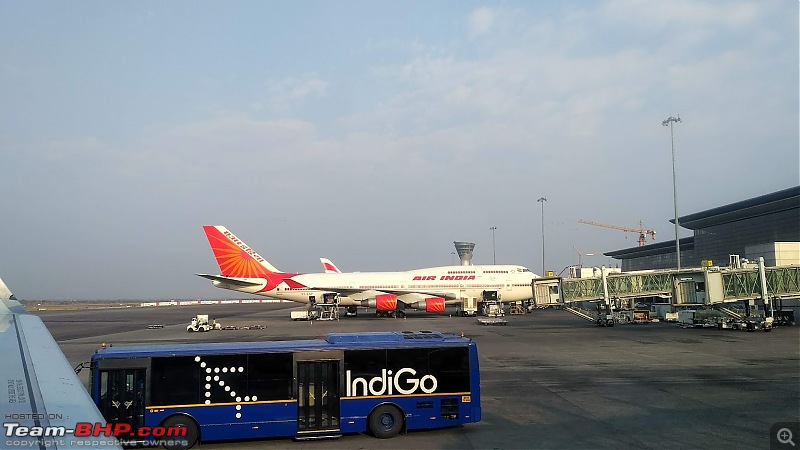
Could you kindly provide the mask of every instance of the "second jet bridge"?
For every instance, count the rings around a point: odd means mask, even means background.
[[[614,301],[622,306],[632,309],[636,302],[646,299],[660,298],[674,307],[723,304],[746,300],[764,299],[768,300],[800,298],[800,266],[782,266],[780,267],[735,269],[714,267],[696,268],[676,270],[661,270],[606,274],[605,276],[586,278],[567,278],[551,277],[534,279],[532,283],[532,293],[537,306],[552,305],[555,300],[567,306],[573,303],[588,301]]]

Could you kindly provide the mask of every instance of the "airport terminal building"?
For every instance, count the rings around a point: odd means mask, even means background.
[[[680,238],[681,267],[700,267],[703,261],[711,260],[713,265],[728,265],[732,254],[751,261],[757,261],[759,257],[764,257],[766,266],[800,264],[800,185],[746,200],[680,217],[679,226],[693,231],[693,237]],[[603,255],[621,260],[622,271],[676,268],[675,239],[665,242],[608,252]]]

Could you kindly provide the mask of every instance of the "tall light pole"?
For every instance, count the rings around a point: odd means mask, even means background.
[[[681,258],[679,244],[679,224],[677,208],[676,170],[675,161],[673,123],[682,122],[678,114],[677,118],[671,116],[663,121],[661,125],[670,127],[671,139],[672,163],[673,187],[674,213],[675,237],[677,270],[681,268]]]
[[[493,248],[493,264],[497,265],[496,264],[496,260],[495,243],[495,230],[498,228],[495,226],[493,226],[489,228],[492,232]]]
[[[542,242],[542,276],[546,275],[545,274],[545,240],[544,217],[544,204],[547,200],[546,197],[540,197],[537,202],[541,203],[542,214],[541,215],[541,220]]]
[[[583,254],[579,251],[577,249],[574,245],[573,248],[575,250],[579,257],[579,261],[578,266],[581,267],[582,267],[582,256],[594,256],[594,253],[589,253]]]
[[[455,252],[451,252],[451,265],[454,265],[454,257],[456,253]]]

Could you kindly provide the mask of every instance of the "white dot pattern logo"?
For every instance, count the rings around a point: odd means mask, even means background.
[[[206,398],[203,403],[211,406],[212,387],[211,383],[212,379],[216,383],[238,403],[242,402],[242,397],[237,395],[230,385],[226,384],[224,379],[221,380],[220,373],[225,374],[229,373],[232,374],[244,372],[244,367],[211,367],[199,356],[195,356],[194,361],[199,364],[200,369],[205,369],[205,374],[218,374],[213,376],[209,375],[205,377],[206,384],[204,386],[205,390],[204,395]],[[236,412],[235,415],[236,419],[242,419],[242,405],[237,404],[235,407]],[[244,402],[257,401],[257,396],[244,396]]]

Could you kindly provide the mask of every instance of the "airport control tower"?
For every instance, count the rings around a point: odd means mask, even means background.
[[[459,241],[454,241],[455,247],[461,261],[461,265],[466,266],[472,265],[472,259],[475,243]]]

